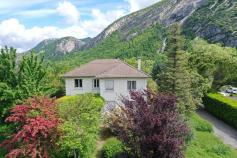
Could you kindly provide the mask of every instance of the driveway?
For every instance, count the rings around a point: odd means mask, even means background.
[[[216,118],[207,112],[203,110],[199,110],[197,113],[204,119],[211,123],[213,126],[214,134],[220,138],[226,144],[230,145],[234,148],[237,149],[237,130],[228,125],[222,121]]]

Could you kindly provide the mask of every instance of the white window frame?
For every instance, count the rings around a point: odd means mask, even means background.
[[[114,80],[105,80],[105,91],[114,91]],[[106,87],[108,86],[109,82],[112,83],[112,84],[111,88]]]
[[[132,91],[132,90],[136,90],[137,88],[137,81],[133,80],[129,80],[128,82],[127,80],[127,90]],[[135,84],[134,85],[134,83],[135,83]]]
[[[74,88],[77,89],[82,89],[83,87],[83,79],[74,79]],[[78,86],[76,86],[76,81],[77,83]]]

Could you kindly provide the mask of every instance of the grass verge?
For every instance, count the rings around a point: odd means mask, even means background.
[[[223,142],[213,134],[211,126],[208,122],[201,118],[196,114],[191,118],[191,125],[193,129],[194,134],[194,138],[189,145],[185,153],[185,157],[188,158],[232,158],[236,157],[237,158],[237,151],[227,145],[223,144]]]

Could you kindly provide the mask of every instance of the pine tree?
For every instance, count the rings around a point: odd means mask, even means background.
[[[153,68],[160,71],[158,71],[156,77],[156,81],[161,91],[170,93],[175,94],[178,100],[178,104],[180,112],[180,113],[185,114],[190,114],[195,108],[194,100],[192,96],[192,74],[190,69],[189,68],[188,63],[189,55],[184,49],[185,44],[185,40],[183,36],[181,35],[181,31],[179,26],[180,25],[176,24],[172,26],[171,25],[170,31],[168,35],[168,42],[167,47],[165,52],[167,53],[167,60],[163,65],[157,65],[161,67],[157,68]]]

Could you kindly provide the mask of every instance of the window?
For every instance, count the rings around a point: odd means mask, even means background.
[[[127,89],[130,90],[136,90],[136,81],[128,81],[127,84]]]
[[[105,80],[105,90],[114,90],[114,81],[112,80]]]
[[[75,83],[75,88],[82,88],[83,87],[82,80],[83,79],[75,79],[74,82],[75,82],[74,85]]]
[[[93,87],[95,88],[99,88],[100,86],[99,79],[94,79],[93,82]]]

